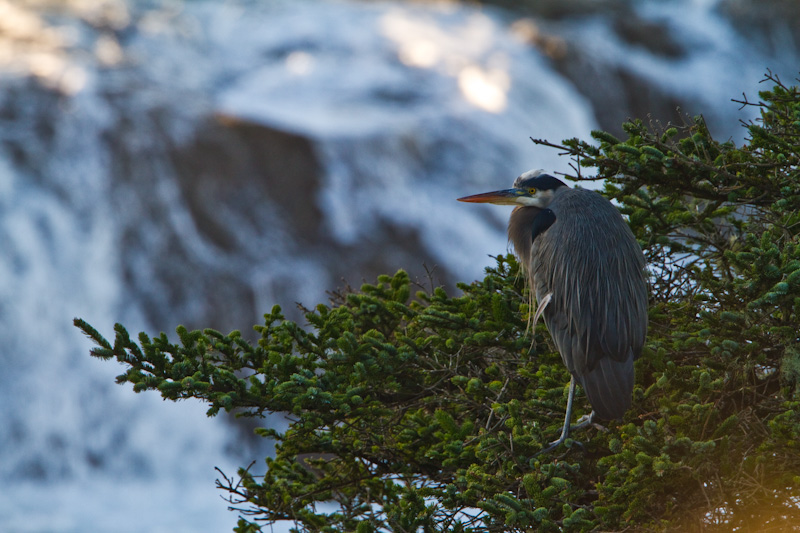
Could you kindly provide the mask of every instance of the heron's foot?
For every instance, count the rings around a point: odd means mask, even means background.
[[[589,426],[594,426],[594,410],[587,415],[583,415],[575,424],[570,426],[570,431],[581,429],[583,429]]]
[[[594,413],[593,411],[587,415],[582,416],[575,424],[564,428],[561,433],[560,437],[556,440],[552,442],[545,448],[534,454],[534,457],[547,453],[549,453],[564,443],[572,432],[591,426],[607,431],[607,429],[593,422],[594,417]],[[575,440],[576,445],[583,446],[583,444]]]
[[[560,436],[557,440],[550,442],[549,445],[538,452],[534,454],[533,458],[534,457],[552,452],[554,450],[564,443],[568,439],[569,431],[565,429],[562,432]]]
[[[576,423],[570,427],[570,431],[577,429],[581,429],[587,427],[592,427],[597,430],[606,433],[610,430],[606,426],[595,420],[593,410],[589,415],[585,415],[580,418]]]
[[[552,452],[561,445],[569,438],[562,433],[562,435],[556,440],[552,442],[545,448],[534,454],[533,457],[535,457]],[[582,448],[584,445],[581,441],[572,440],[573,444]]]

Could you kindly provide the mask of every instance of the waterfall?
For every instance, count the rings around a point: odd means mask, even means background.
[[[797,49],[746,45],[759,37],[742,34],[714,1],[637,2],[630,16],[667,34],[678,48],[652,49],[602,11],[560,18],[518,16],[498,9],[455,4],[345,1],[240,2],[76,1],[62,5],[0,0],[0,405],[0,479],[6,488],[0,503],[0,532],[226,531],[237,522],[214,486],[217,465],[230,475],[266,452],[225,416],[209,420],[199,402],[165,403],[154,392],[137,395],[113,382],[123,367],[89,357],[90,344],[71,324],[77,315],[111,337],[115,321],[124,323],[130,332],[173,333],[176,325],[248,330],[276,302],[297,319],[296,301],[312,307],[345,280],[355,286],[403,267],[424,283],[426,266],[444,286],[481,277],[491,255],[506,251],[505,210],[464,208],[454,198],[509,185],[518,174],[534,167],[568,173],[570,161],[528,139],[582,137],[617,120],[619,105],[683,106],[686,112],[706,111],[723,136],[737,136],[738,105],[718,102],[756,92],[761,73],[770,66],[792,80]]]

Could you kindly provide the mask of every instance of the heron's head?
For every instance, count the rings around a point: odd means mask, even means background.
[[[567,186],[563,182],[542,170],[531,170],[520,175],[515,181],[511,189],[500,190],[459,198],[458,201],[476,203],[486,203],[544,208],[549,204],[558,189]]]

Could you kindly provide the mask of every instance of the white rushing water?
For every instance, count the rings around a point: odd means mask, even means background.
[[[122,291],[117,252],[118,217],[108,200],[110,175],[106,155],[98,146],[106,123],[98,114],[96,97],[89,88],[70,99],[67,113],[53,115],[52,135],[36,166],[12,169],[14,154],[0,150],[0,239],[3,249],[0,259],[0,401],[2,408],[0,479],[0,532],[165,531],[231,530],[236,517],[226,512],[214,489],[215,465],[234,473],[234,463],[223,452],[226,440],[220,424],[207,422],[203,406],[195,403],[166,404],[153,394],[138,395],[113,383],[122,367],[89,358],[89,344],[72,325],[72,317],[81,316],[108,334],[117,320],[126,322],[133,332],[146,328],[134,297]],[[35,132],[16,128],[3,131],[4,139],[22,139],[33,150],[39,147]],[[20,105],[17,110],[24,116],[27,111]]]
[[[569,162],[552,150],[533,145],[528,138],[587,138],[597,122],[590,104],[550,61],[509,28],[508,16],[490,9],[441,4],[328,1],[145,3],[105,2],[104,12],[93,2],[72,0],[76,22],[63,13],[48,20],[26,2],[0,1],[0,35],[35,35],[41,48],[16,48],[0,39],[0,108],[13,111],[0,116],[0,448],[0,531],[13,533],[230,531],[237,521],[214,487],[215,465],[229,474],[255,457],[222,420],[208,420],[199,402],[165,403],[154,393],[138,395],[113,383],[122,366],[89,358],[90,343],[72,326],[72,317],[82,317],[108,337],[119,320],[134,334],[204,319],[204,299],[178,305],[155,274],[146,296],[152,263],[170,260],[158,231],[168,228],[182,237],[188,286],[194,268],[236,276],[252,287],[258,313],[276,303],[268,287],[280,278],[294,299],[313,306],[335,283],[324,255],[308,256],[295,248],[278,224],[266,234],[241,232],[253,245],[250,254],[236,255],[205,239],[184,199],[162,144],[189,142],[204,118],[215,113],[261,123],[310,139],[323,169],[319,190],[308,190],[307,204],[321,207],[326,238],[355,250],[373,234],[378,223],[415,231],[424,249],[459,280],[478,279],[494,254],[504,252],[506,210],[462,206],[455,197],[507,186],[517,174],[532,167],[569,172]],[[683,41],[697,44],[686,59],[661,60],[616,39],[602,17],[552,27],[606,62],[624,64],[669,90],[710,103],[755,91],[762,73],[769,58],[753,51],[742,55],[742,40],[703,2],[641,2],[641,17],[670,21]],[[121,162],[114,135],[139,159],[153,162],[141,183],[120,181]],[[159,303],[160,323],[148,314],[145,296]],[[128,252],[130,232],[143,228],[136,253]],[[144,280],[142,290],[133,290],[125,272]],[[118,94],[126,94],[124,115],[114,105]],[[147,194],[126,193],[143,186]]]

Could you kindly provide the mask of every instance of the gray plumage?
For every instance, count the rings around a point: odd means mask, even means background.
[[[575,379],[582,385],[593,408],[593,414],[602,419],[619,419],[630,408],[634,383],[634,360],[640,356],[647,332],[647,294],[644,257],[634,236],[618,210],[606,199],[594,191],[570,188],[554,177],[538,170],[525,173],[516,179],[513,188],[458,199],[467,202],[485,202],[516,206],[510,217],[508,233],[516,254],[527,272],[531,287],[543,312],[544,321],[564,362],[572,376],[564,426],[560,439],[544,451],[550,450],[565,440],[569,433]]]
[[[531,243],[530,230],[532,219],[541,212],[541,208],[529,206],[516,207],[509,221],[509,237],[529,277],[531,286],[539,302],[548,294],[553,295],[543,314],[544,320],[567,368],[583,387],[597,416],[604,419],[618,419],[630,408],[634,379],[633,361],[641,354],[647,331],[647,293],[644,275],[644,258],[634,236],[618,211],[610,202],[594,191],[558,187],[546,207],[554,213],[556,221]]]

